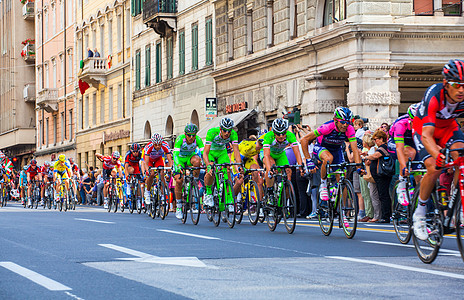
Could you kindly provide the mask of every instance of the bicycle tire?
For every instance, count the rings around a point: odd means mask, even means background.
[[[189,195],[189,206],[192,223],[195,225],[197,225],[199,221],[200,217],[201,208],[200,203],[200,193],[198,187],[198,185],[195,179],[193,179],[191,185],[191,189]]]
[[[71,182],[70,184],[69,196],[70,206],[70,210],[75,210],[76,208],[76,203],[74,190]]]
[[[345,189],[340,189],[339,198],[340,199],[338,207],[339,207],[339,216],[343,231],[345,235],[348,239],[352,239],[355,236],[357,227],[357,219],[359,210],[358,205],[358,200],[357,196],[354,192],[354,188],[349,180],[345,180]],[[346,198],[344,199],[345,195],[344,191],[346,188]]]
[[[434,189],[431,194],[431,198],[427,204],[427,208],[428,212],[426,214],[427,231],[429,231],[429,237],[425,240],[420,240],[412,233],[412,237],[415,249],[418,256],[422,262],[429,264],[433,262],[436,258],[438,254],[440,248],[443,241],[444,230],[443,225],[443,216],[442,211],[438,208],[437,201],[436,190]],[[418,200],[418,193],[416,193],[413,202],[414,210],[417,206]],[[415,187],[418,189],[419,185]]]
[[[129,196],[128,202],[128,206],[129,212],[131,214],[133,214],[134,210],[134,204],[135,198],[132,194],[130,198]]]
[[[213,202],[214,200],[214,206],[209,208],[211,213],[211,220],[216,227],[220,224],[221,218],[221,213],[219,210],[219,195],[214,196],[216,194],[215,190],[217,189],[216,182],[214,182],[212,186]]]
[[[277,211],[275,207],[273,207],[268,206],[265,210],[265,216],[268,227],[271,232],[275,231],[276,228],[278,223]]]
[[[66,193],[65,196],[63,203],[63,211],[65,211],[65,213],[68,209],[68,196]]]
[[[406,206],[402,205],[398,202],[397,187],[400,181],[398,179],[395,183],[393,190],[393,193],[391,197],[392,203],[392,219],[396,235],[401,244],[408,244],[411,238],[412,230],[411,224],[411,220],[410,205]],[[411,202],[409,198],[409,193],[406,194],[408,198],[410,204]]]
[[[166,217],[168,213],[167,204],[168,204],[169,196],[169,192],[163,180],[161,180],[161,189],[162,193],[160,198],[159,196],[159,215],[162,220],[164,220]]]
[[[260,194],[258,186],[253,180],[250,180],[245,186],[245,197],[246,197],[245,201],[247,205],[247,211],[249,220],[252,225],[256,225],[259,219],[260,209]]]
[[[322,232],[325,236],[329,236],[331,233],[333,228],[334,218],[334,210],[333,203],[331,200],[327,201],[322,201],[320,198],[320,194],[318,190],[317,195],[317,204],[318,202],[317,211],[317,215],[320,228]]]
[[[291,234],[294,232],[296,225],[297,212],[296,201],[296,197],[293,186],[291,182],[287,180],[285,183],[282,195],[284,196],[282,200],[283,202],[282,210],[282,214],[285,226],[288,233]],[[288,196],[287,193],[287,188],[288,190]]]
[[[113,209],[113,213],[116,213],[117,212],[120,200],[116,194],[113,194],[113,207],[112,205]],[[115,190],[114,191],[115,193]]]
[[[460,193],[457,193],[457,196],[455,202],[454,216],[455,220],[456,232],[456,238],[459,251],[460,251],[461,257],[464,261],[464,240],[463,242],[464,237],[463,236],[464,232],[463,223],[462,200],[460,196]]]
[[[236,215],[237,209],[236,200],[233,189],[233,185],[229,179],[225,181],[222,198],[225,203],[225,208],[223,212],[224,216],[229,227],[232,228],[234,227],[236,219]],[[226,197],[227,197],[226,193],[228,189],[229,197],[232,197],[232,202],[226,203]]]
[[[62,211],[63,207],[62,199],[60,197],[60,200],[58,202],[58,206],[60,213]]]

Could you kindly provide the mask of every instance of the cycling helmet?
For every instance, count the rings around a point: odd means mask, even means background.
[[[220,128],[224,130],[232,130],[232,129],[234,126],[234,121],[227,117],[225,117],[221,119],[220,124]]]
[[[62,155],[59,155],[58,160],[63,162],[67,159],[66,158],[64,154],[60,154]]]
[[[198,129],[197,125],[190,123],[191,124],[187,124],[184,130],[185,133],[188,134],[192,134],[192,135],[197,133],[199,129]]]
[[[272,128],[273,132],[278,133],[283,133],[287,131],[289,126],[288,121],[288,120],[280,118],[276,119],[275,119],[272,124]]]
[[[26,166],[23,166],[23,170],[26,171],[28,169],[28,165],[24,165]]]
[[[337,120],[342,120],[350,122],[354,121],[353,120],[353,114],[350,109],[349,109],[345,107],[337,107],[334,112],[334,118],[339,119]]]
[[[410,119],[413,119],[416,115],[418,107],[419,109],[420,103],[416,103],[411,105],[410,105],[407,111],[407,115],[408,114]]]
[[[36,159],[32,159],[30,163],[33,167],[34,166],[38,164],[37,163]]]
[[[45,167],[49,167],[50,166],[50,162],[49,161],[45,161],[44,164]]]
[[[161,144],[163,142],[163,138],[159,133],[155,133],[155,135],[154,133],[151,139],[151,142],[154,144]]]
[[[447,81],[449,81],[464,82],[464,61],[457,59],[451,59],[444,67],[442,73],[442,74]]]
[[[266,129],[261,129],[259,132],[258,136],[260,136],[267,133],[269,131]]]
[[[75,163],[74,162],[74,161],[73,157],[69,157],[68,159],[71,164]]]
[[[112,158],[117,159],[121,158],[120,157],[120,153],[118,151],[114,151],[112,154]]]
[[[130,146],[130,150],[135,152],[140,151],[141,147],[138,143],[134,143]]]

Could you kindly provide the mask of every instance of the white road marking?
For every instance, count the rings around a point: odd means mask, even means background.
[[[67,291],[64,293],[71,297],[77,300],[84,300],[84,299],[77,296]]]
[[[72,290],[72,289],[56,281],[42,275],[33,271],[16,264],[12,262],[4,261],[6,262],[0,262],[0,266],[1,266],[38,284],[46,288],[51,291],[63,291]]]
[[[388,225],[372,224],[363,224],[364,226],[371,227],[382,227],[393,228],[393,225]]]
[[[108,224],[115,224],[115,222],[103,221],[90,219],[76,218],[74,219],[77,220],[91,222],[99,223]]]
[[[183,266],[209,268],[215,269],[218,267],[212,266],[208,266],[196,257],[161,257],[155,256],[145,253],[127,248],[111,244],[98,244],[103,247],[104,247],[135,256],[137,258],[120,258],[117,260],[134,261],[141,262],[162,264]]]
[[[182,232],[169,230],[161,229],[157,229],[157,231],[158,231],[175,234],[188,236],[200,238],[204,239],[215,240],[220,240],[220,238],[207,236],[194,234]]]
[[[336,259],[367,264],[377,265],[391,268],[409,271],[424,273],[433,275],[437,275],[451,278],[460,279],[464,279],[464,275],[446,272],[419,268],[389,263],[375,261],[362,259],[352,258],[348,257],[332,256],[326,256],[326,258]]]
[[[395,246],[399,246],[403,247],[414,248],[414,245],[403,244],[399,243],[395,243],[376,241],[364,241],[362,242],[368,243],[384,245]],[[460,252],[459,251],[441,248],[440,247],[439,254],[448,255],[460,256]],[[432,249],[430,247],[425,247],[430,250]]]

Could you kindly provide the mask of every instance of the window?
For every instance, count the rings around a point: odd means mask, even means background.
[[[92,124],[95,125],[96,125],[97,115],[97,94],[95,93],[93,94],[92,105]]]
[[[136,78],[135,79],[135,88],[136,90],[140,90],[141,80],[141,54],[140,50],[136,52],[136,56],[135,61],[136,59],[135,66],[136,69],[135,74]]]
[[[38,89],[40,92],[43,88],[42,84],[43,80],[42,81],[43,77],[42,77],[43,75],[42,68],[38,68],[38,81],[37,79],[38,85]]]
[[[145,51],[145,85],[146,87],[150,86],[151,82],[151,49],[150,45],[147,45]]]
[[[69,139],[72,140],[73,136],[73,110],[71,110],[73,109],[69,110]]]
[[[118,119],[121,119],[123,116],[123,96],[124,96],[123,92],[122,83],[121,83],[119,84],[118,85]]]
[[[117,18],[117,47],[118,51],[121,51],[122,49],[122,19],[121,15],[118,15]]]
[[[125,16],[126,16],[126,20],[125,24],[126,28],[126,43],[125,47],[127,48],[130,47],[131,43],[131,19],[130,10],[127,10]]]
[[[60,76],[60,80],[61,82],[60,86],[64,86],[65,84],[65,77],[64,66],[65,64],[64,55],[60,55],[60,63],[61,69],[60,74],[61,72]]]
[[[161,82],[162,78],[162,72],[161,74],[162,69],[161,65],[162,61],[161,48],[161,42],[157,42],[156,47],[156,83],[157,83]]]
[[[92,33],[92,50],[94,50],[96,48],[97,44],[96,42],[97,36],[96,30],[93,30]]]
[[[80,129],[83,129],[83,99],[81,98],[79,99],[78,114],[78,125]]]
[[[68,63],[67,67],[69,71],[69,73],[68,77],[69,77],[68,81],[71,82],[72,82],[73,78],[73,58],[72,54],[68,53]]]
[[[113,52],[113,30],[112,22],[110,19],[108,22],[108,36],[109,54],[111,55]]]
[[[167,78],[170,79],[173,77],[173,40],[172,36],[167,39]]]
[[[57,115],[53,116],[53,144],[56,145],[57,139],[57,116],[55,116]]]
[[[104,26],[102,26],[104,25],[100,26],[100,47],[99,51],[101,55],[101,57],[105,57],[104,52],[105,54],[104,47],[104,41],[105,37],[104,35],[105,29],[104,31]]]
[[[110,87],[109,90],[109,106],[108,104],[109,110],[109,120],[112,121],[113,119],[113,87]]]
[[[84,123],[85,128],[88,128],[89,126],[89,98],[88,94],[85,98],[84,108],[85,118],[85,125]]]
[[[45,127],[46,135],[46,144],[48,147],[49,143],[49,118],[46,118],[46,129]]]
[[[57,88],[57,73],[56,60],[54,59],[52,60],[53,68],[52,66],[53,70],[53,88]]]
[[[64,7],[64,3],[62,0],[60,3],[60,29],[63,29],[64,27],[64,12],[65,14]]]
[[[213,61],[213,46],[212,27],[212,19],[210,18],[206,20],[206,29],[205,27],[206,33],[206,41],[205,39],[206,46],[205,44],[206,50],[206,65],[212,65]]]
[[[39,130],[38,135],[39,133],[38,140],[38,145],[39,147],[43,145],[43,134],[42,136],[43,129],[43,125],[42,120],[39,120]]]
[[[54,4],[52,7],[52,35],[55,35],[56,33],[56,7]]]
[[[185,74],[185,32],[183,31],[182,30],[179,34],[179,74],[181,75]]]
[[[44,28],[43,27],[45,39],[46,42],[48,39],[48,28],[49,30],[48,24],[49,18],[48,11],[49,10],[45,11]]]
[[[131,103],[132,99],[131,94],[131,89],[130,80],[127,80],[126,89],[126,111],[129,116],[131,115]]]
[[[103,87],[100,92],[100,122],[102,125],[105,121],[105,100],[104,96],[105,94],[105,90]]]
[[[323,26],[326,26],[333,23],[338,22],[345,19],[346,17],[346,5],[345,0],[326,0],[324,10],[324,21]]]
[[[45,67],[45,88],[49,88],[50,87],[49,84],[49,70],[48,63]]]
[[[73,0],[66,0],[64,1],[68,1],[66,5],[67,5],[67,14],[68,22],[67,20],[68,25],[72,23],[73,21],[72,16],[73,18]],[[80,2],[83,0],[78,1]],[[79,7],[81,7],[80,5]]]
[[[143,4],[143,0],[131,0],[131,4],[132,16],[136,16],[140,14],[142,12]]]
[[[192,35],[192,70],[198,70],[198,25],[192,25],[192,31],[191,29]]]
[[[60,129],[61,142],[65,141],[64,140],[65,126],[65,119],[64,121],[65,112],[61,112],[60,117],[61,123],[60,121],[61,126],[60,124],[61,130]]]
[[[442,5],[445,17],[446,16],[461,16],[462,9],[462,5],[460,0],[442,0]]]

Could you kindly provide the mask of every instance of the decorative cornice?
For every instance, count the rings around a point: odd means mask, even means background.
[[[106,123],[98,126],[77,131],[76,136],[77,137],[87,134],[92,133],[100,132],[104,130],[112,128],[118,126],[128,124],[130,124],[130,121],[131,117],[127,117],[124,119],[118,120]]]

